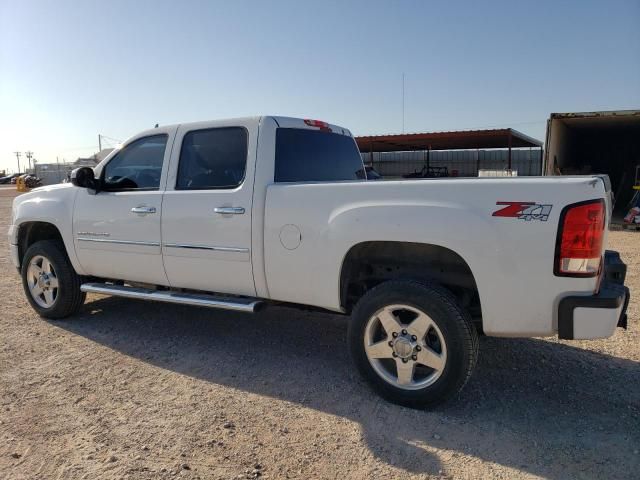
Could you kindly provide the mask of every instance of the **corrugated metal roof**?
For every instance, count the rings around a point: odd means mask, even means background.
[[[640,116],[640,110],[634,109],[630,109],[628,110],[606,111],[582,112],[552,113],[549,117],[554,118],[562,119],[567,118],[576,118],[599,117],[619,117]]]
[[[355,138],[361,152],[383,152],[421,150],[449,150],[468,149],[501,148],[541,147],[543,143],[535,139],[513,129],[487,129],[479,130],[418,133],[369,136],[360,136]]]
[[[553,121],[557,120],[573,128],[596,128],[600,129],[605,128],[631,127],[636,128],[640,128],[640,110],[621,110],[619,111],[576,112],[562,113],[552,113],[549,120]]]

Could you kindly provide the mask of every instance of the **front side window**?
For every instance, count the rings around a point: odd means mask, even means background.
[[[361,157],[355,141],[352,137],[335,133],[305,129],[285,128],[278,128],[276,134],[275,171],[275,182],[307,182],[311,181],[320,182],[357,180],[366,178]]]
[[[247,129],[241,127],[225,127],[211,129],[190,131],[184,137],[181,148],[176,186],[176,190],[227,189],[234,188],[240,185],[244,179],[247,159],[248,137]]]
[[[168,136],[165,134],[141,138],[127,145],[108,162],[104,169],[103,184],[102,188],[107,191],[128,190],[155,190],[159,188],[164,155]]]

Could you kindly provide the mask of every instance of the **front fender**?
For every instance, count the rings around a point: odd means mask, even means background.
[[[51,224],[57,228],[61,235],[68,256],[76,272],[81,275],[85,273],[82,269],[76,255],[73,239],[73,210],[78,189],[69,184],[62,184],[35,190],[15,198],[13,208],[13,224],[10,228],[9,235],[9,240],[11,244],[17,245],[21,228],[26,224],[32,222],[41,222]]]

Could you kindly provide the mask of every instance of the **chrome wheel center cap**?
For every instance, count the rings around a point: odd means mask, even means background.
[[[405,359],[411,357],[414,347],[413,343],[409,339],[402,336],[400,336],[395,339],[393,346],[393,351],[401,358]]]

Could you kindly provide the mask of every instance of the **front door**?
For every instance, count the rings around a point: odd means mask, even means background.
[[[206,122],[178,128],[167,186],[163,202],[162,229],[164,265],[170,285],[174,287],[255,296],[251,258],[251,222],[254,168],[257,139],[257,126],[250,121]]]
[[[84,189],[78,193],[74,210],[74,241],[79,262],[87,274],[110,279],[125,280],[168,285],[162,262],[160,222],[162,210],[163,181],[165,180],[171,144],[175,135],[175,128],[166,128],[135,138],[129,142],[104,165],[99,173],[103,188],[97,193]]]

